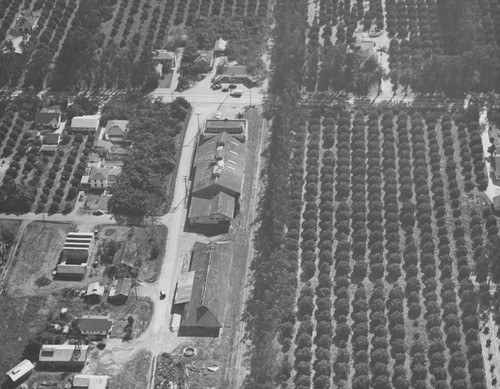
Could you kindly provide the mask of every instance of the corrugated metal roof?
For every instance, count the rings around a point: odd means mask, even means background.
[[[85,274],[86,270],[86,264],[80,265],[68,265],[64,263],[62,263],[57,266],[57,272],[63,274]]]
[[[174,300],[174,304],[181,304],[190,301],[191,297],[194,280],[195,275],[195,271],[185,272],[180,274],[178,279],[177,284],[176,292]]]
[[[223,192],[220,192],[211,199],[197,198],[199,197],[192,196],[189,212],[189,218],[204,217],[224,216],[231,219],[234,217],[235,207],[235,199],[234,197]]]
[[[210,187],[214,185],[220,186],[222,190],[226,189],[237,194],[241,193],[244,175],[245,159],[246,155],[245,146],[229,134],[224,131],[199,146],[196,153],[195,164],[196,168],[193,183],[193,194],[202,197],[206,197],[205,192],[210,192]],[[215,158],[217,149],[220,144],[224,145],[222,156],[223,163],[221,164],[220,174],[215,175],[213,168],[217,162]]]
[[[204,243],[196,242],[193,251],[192,261],[190,270],[195,272],[191,298],[189,302],[185,305],[181,321],[181,326],[190,327],[222,327],[224,320],[226,302],[228,295],[233,251],[233,247],[231,242],[218,242]]]
[[[110,329],[113,323],[108,316],[101,316],[90,315],[79,318],[79,328],[83,334],[91,332],[107,333]]]

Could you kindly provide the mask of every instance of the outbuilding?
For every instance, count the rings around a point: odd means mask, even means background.
[[[27,359],[25,359],[17,365],[11,369],[6,373],[6,380],[8,385],[18,385],[30,375],[34,371],[34,366],[32,362]]]

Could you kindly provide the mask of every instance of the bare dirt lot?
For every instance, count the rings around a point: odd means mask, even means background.
[[[36,285],[36,280],[43,275],[50,277],[52,272],[56,266],[63,246],[66,235],[69,231],[74,230],[74,225],[66,224],[31,222],[27,227],[24,233],[21,244],[16,255],[15,262],[10,275],[7,288],[7,294],[14,296],[22,296],[35,295],[39,293],[39,289]]]

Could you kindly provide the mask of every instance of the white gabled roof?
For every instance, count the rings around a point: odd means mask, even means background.
[[[88,128],[97,129],[99,123],[99,119],[100,119],[98,115],[87,115],[85,116],[77,116],[73,117],[71,124],[72,129],[73,128]]]
[[[6,373],[6,374],[10,379],[13,382],[15,382],[26,374],[33,370],[34,369],[34,365],[27,359],[25,359]]]

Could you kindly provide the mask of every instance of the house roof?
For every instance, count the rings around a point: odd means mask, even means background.
[[[120,247],[115,254],[113,260],[113,264],[115,265],[119,264],[123,264],[128,266],[132,268],[135,264],[137,258],[138,252],[138,247],[137,243],[129,241],[124,242],[126,243],[122,243]]]
[[[214,47],[214,51],[225,51],[227,46],[228,41],[221,39],[223,38],[220,38],[215,42]]]
[[[198,52],[199,56],[195,58],[194,62],[197,63],[201,61],[205,61],[209,64],[211,64],[213,60],[213,56],[214,54],[213,50],[199,50]]]
[[[107,384],[109,376],[99,375],[75,375],[73,378],[73,388],[97,389],[106,389]]]
[[[130,278],[124,278],[120,279],[116,279],[112,282],[109,294],[109,297],[123,296],[127,296],[129,295],[132,283]]]
[[[111,329],[113,322],[108,316],[103,316],[87,315],[89,316],[84,316],[79,319],[79,328],[82,333],[91,332],[98,332],[107,333]]]
[[[45,144],[41,146],[40,151],[48,151],[53,152],[57,151],[58,145],[51,145]]]
[[[177,284],[174,301],[174,304],[180,304],[185,303],[190,301],[192,292],[193,282],[194,284],[195,271],[189,271],[180,274],[178,278]]]
[[[78,349],[75,345],[65,344],[63,345],[43,345],[40,351],[39,356],[39,361],[48,363],[55,362],[66,362],[85,363],[88,349],[89,345],[80,345],[79,348],[80,351],[78,353]]]
[[[86,295],[87,296],[92,296],[90,295],[97,296],[103,296],[104,294],[104,286],[102,285],[97,281],[90,283],[87,288]]]
[[[34,369],[34,365],[28,359],[24,359],[24,360],[14,367],[7,372],[6,374],[10,379],[13,382],[15,382]]]
[[[121,155],[126,155],[128,151],[128,150],[118,145],[113,145],[110,150],[112,154]]]
[[[220,192],[211,199],[206,199],[193,196],[191,200],[191,203],[189,211],[189,218],[206,217],[221,215],[231,219],[234,217],[235,207],[235,198],[232,196],[223,192]]]
[[[96,149],[111,150],[112,144],[110,141],[100,139],[95,142],[95,147]]]
[[[122,168],[120,167],[116,167],[111,169],[110,168],[108,179],[108,181],[116,181],[121,174],[122,172]]]
[[[174,60],[175,58],[175,53],[170,51],[164,50],[154,50],[153,53],[153,60]]]
[[[96,153],[94,152],[90,154],[88,158],[88,163],[96,163],[101,161],[101,157]]]
[[[213,185],[218,185],[231,191],[240,194],[243,182],[245,158],[246,153],[244,144],[226,132],[221,133],[209,139],[198,147],[195,159],[195,164],[196,168],[193,183],[193,195]]]
[[[106,128],[104,134],[110,136],[122,136],[126,133],[128,132],[129,120],[109,120],[106,125]]]
[[[97,129],[99,121],[99,116],[95,115],[88,115],[84,116],[77,116],[73,117],[71,124],[72,129],[73,128],[82,128]]]
[[[45,144],[49,144],[56,145],[59,143],[61,134],[57,133],[48,133],[44,136],[44,140]]]
[[[54,109],[42,108],[35,116],[35,123],[42,124],[50,124],[54,119],[57,123],[59,121],[61,114],[59,110]]]
[[[103,168],[93,167],[90,174],[90,180],[104,180],[102,181],[108,180],[109,174],[109,170],[111,170],[107,168]]]
[[[196,242],[193,249],[192,261],[190,270],[196,272],[193,280],[191,297],[189,302],[185,305],[181,320],[181,327],[222,327],[224,321],[226,301],[228,296],[232,257],[232,242],[216,242],[204,243]]]

